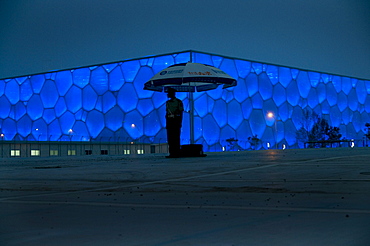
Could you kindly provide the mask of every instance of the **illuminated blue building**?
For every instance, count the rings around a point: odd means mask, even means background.
[[[237,139],[239,148],[248,150],[251,146],[248,138],[256,135],[263,141],[259,148],[267,148],[267,144],[280,147],[297,148],[304,145],[296,140],[296,131],[303,125],[303,110],[311,110],[329,121],[329,125],[340,127],[340,133],[347,139],[362,140],[365,132],[365,123],[370,122],[370,80],[359,79],[256,62],[193,51],[185,51],[175,53],[98,65],[44,73],[0,80],[0,131],[3,140],[16,141],[117,141],[122,142],[139,141],[145,143],[166,143],[165,119],[164,121],[166,94],[143,90],[144,83],[161,70],[171,65],[190,61],[207,64],[220,68],[239,81],[238,86],[223,90],[221,87],[215,90],[194,94],[195,106],[195,142],[203,144],[205,151],[220,151],[227,146],[227,139]],[[189,114],[185,112],[182,133],[182,143],[189,143]],[[186,108],[188,108],[188,93],[178,93]],[[274,114],[273,118],[266,117],[269,112]]]

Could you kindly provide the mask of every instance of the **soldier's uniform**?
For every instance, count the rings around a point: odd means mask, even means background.
[[[175,97],[175,90],[170,90],[169,88],[168,94],[170,98],[166,103],[166,120],[167,138],[169,149],[170,157],[179,157],[180,153],[180,136],[181,132],[183,111],[184,111],[183,104],[181,100]]]

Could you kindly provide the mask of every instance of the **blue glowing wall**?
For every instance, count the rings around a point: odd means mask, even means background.
[[[328,120],[330,125],[340,127],[340,131],[346,139],[359,139],[363,138],[365,122],[370,122],[368,114],[370,110],[370,81],[296,69],[224,57],[215,55],[189,51],[153,57],[74,69],[0,80],[0,125],[3,140],[21,140],[58,141],[62,140],[83,141],[117,141],[128,142],[134,140],[147,143],[166,143],[166,135],[164,118],[166,95],[162,93],[143,90],[143,84],[163,68],[178,63],[188,62],[191,56],[193,62],[209,64],[220,68],[238,80],[237,87],[224,90],[220,88],[209,92],[194,93],[195,107],[195,138],[197,143],[202,143],[206,151],[220,151],[227,144],[226,139],[238,139],[239,148],[250,149],[249,137],[255,135],[274,146],[277,138],[278,146],[303,147],[296,139],[296,131],[301,127],[304,109],[311,109]],[[183,143],[189,143],[189,115],[185,112],[182,133]],[[188,94],[178,92],[178,97],[183,100],[188,110]],[[275,113],[275,119],[266,116],[269,111]],[[266,147],[263,143],[260,148]]]

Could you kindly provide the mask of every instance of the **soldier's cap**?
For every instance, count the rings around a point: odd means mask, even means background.
[[[177,92],[177,90],[171,87],[167,89],[167,93],[173,93]]]

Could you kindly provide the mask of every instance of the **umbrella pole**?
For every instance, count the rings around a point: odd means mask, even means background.
[[[189,90],[189,99],[190,117],[189,116],[190,124],[190,144],[194,144],[195,143],[194,138],[194,103],[193,94],[190,90],[190,87]],[[193,54],[191,50],[190,52],[190,61],[192,64],[193,60]]]
[[[190,111],[189,115],[190,125],[190,144],[194,144],[194,106],[193,93],[191,92],[189,92],[189,107]]]

